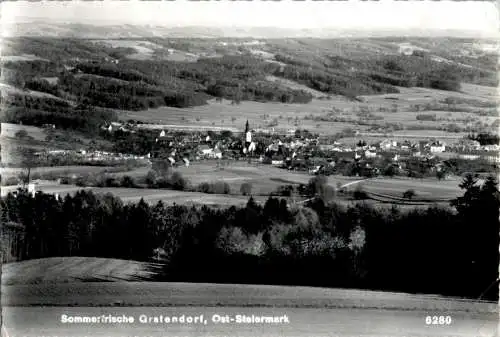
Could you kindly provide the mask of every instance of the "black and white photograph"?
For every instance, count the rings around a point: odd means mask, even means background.
[[[186,1],[8,1],[0,3],[1,181],[0,211],[1,283],[1,337],[359,337],[495,337],[499,335],[500,162],[499,63],[500,16],[498,3],[491,1],[291,1]]]

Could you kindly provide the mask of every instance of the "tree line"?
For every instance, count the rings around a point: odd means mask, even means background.
[[[24,238],[19,242],[18,251],[13,251],[2,245],[5,254],[19,256],[21,260],[55,256],[94,256],[149,261],[155,248],[162,248],[165,253],[165,273],[161,280],[177,281],[285,284],[360,288],[421,293],[435,293],[478,298],[498,276],[499,191],[495,178],[489,177],[481,186],[475,176],[469,174],[460,184],[465,193],[452,202],[453,209],[433,207],[403,211],[396,207],[379,209],[362,202],[348,207],[316,198],[303,206],[289,204],[286,200],[269,197],[262,206],[251,197],[245,207],[215,208],[177,205],[166,206],[161,201],[152,206],[142,200],[134,204],[126,204],[111,194],[97,195],[90,191],[81,191],[63,198],[39,192],[33,196],[21,190],[17,195],[10,194],[0,200],[0,216],[3,223],[20,223],[24,229]],[[499,298],[495,288],[484,296],[490,299]],[[319,185],[316,193],[322,193]]]

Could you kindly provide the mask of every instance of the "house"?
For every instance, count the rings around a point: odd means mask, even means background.
[[[482,158],[491,163],[500,163],[500,157],[497,152],[497,154],[495,154],[483,156],[484,157]]]
[[[406,140],[404,141],[399,144],[398,144],[401,150],[406,151],[410,150],[413,146],[413,145],[410,141]]]
[[[200,145],[198,148],[198,150],[202,155],[207,156],[212,155],[213,151],[208,145]]]
[[[461,159],[472,160],[476,160],[480,158],[481,157],[477,154],[463,153],[461,153],[457,156]]]
[[[166,135],[165,131],[163,130],[162,130],[159,135],[159,137],[165,137]]]
[[[380,149],[383,150],[388,150],[397,146],[397,142],[393,140],[390,140],[386,139],[382,141],[381,141],[379,145]]]
[[[399,47],[399,53],[406,56],[410,56],[413,55],[413,51],[414,51],[413,47],[405,45]]]
[[[481,147],[484,151],[496,151],[496,152],[500,151],[500,146],[496,144],[491,144],[493,145],[485,145]]]
[[[377,155],[377,153],[373,151],[367,150],[366,149],[365,154],[364,152],[366,158],[375,158]]]
[[[175,164],[175,159],[172,157],[168,157],[168,159],[171,165]]]
[[[428,144],[431,153],[440,153],[445,152],[445,143],[439,142],[440,141],[435,141]]]
[[[28,193],[29,193],[34,196],[36,192],[36,187],[35,183],[29,183],[27,187],[28,191]]]
[[[318,165],[311,169],[309,169],[309,174],[315,174],[319,173],[319,172],[323,167],[322,165]]]
[[[284,158],[281,156],[274,156],[271,160],[271,164],[277,166],[283,165],[284,163]]]
[[[460,139],[457,145],[463,150],[470,149],[478,150],[480,148],[480,144],[479,141],[468,139]]]
[[[220,159],[222,158],[222,151],[218,148],[216,148],[216,149],[212,151],[212,154],[215,158]]]
[[[186,158],[184,158],[182,159],[186,167],[189,167],[190,161]]]

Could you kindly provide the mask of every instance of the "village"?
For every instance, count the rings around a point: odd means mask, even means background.
[[[307,172],[311,174],[378,175],[388,171],[388,166],[397,170],[389,175],[400,173],[411,176],[408,171],[409,162],[424,163],[429,166],[430,172],[436,172],[446,167],[446,160],[456,158],[473,161],[480,160],[494,164],[500,163],[499,145],[482,145],[477,141],[465,137],[449,143],[434,139],[422,140],[396,140],[389,138],[368,143],[360,137],[356,144],[348,144],[334,138],[314,134],[306,130],[285,130],[281,132],[273,130],[259,130],[251,129],[247,120],[244,131],[236,132],[229,130],[184,130],[163,128],[159,125],[138,124],[113,122],[102,127],[102,131],[110,135],[118,133],[124,136],[141,132],[155,139],[150,149],[144,149],[144,154],[116,153],[89,149],[71,150],[49,150],[35,153],[40,158],[62,157],[89,162],[104,161],[137,160],[148,166],[155,161],[163,161],[172,166],[189,166],[191,162],[211,160],[224,161],[245,160],[267,164],[290,170]],[[344,164],[355,164],[358,170],[350,174],[338,169]]]

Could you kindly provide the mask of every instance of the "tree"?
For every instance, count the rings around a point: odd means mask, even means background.
[[[170,178],[169,182],[173,188],[173,189],[177,190],[181,190],[181,191],[186,189],[188,185],[188,181],[184,178],[180,172],[174,172]]]
[[[19,175],[21,182],[25,185],[30,184],[31,173],[32,169],[37,165],[37,159],[35,154],[35,150],[30,148],[21,148],[17,148],[21,158],[20,163],[23,170]]]
[[[452,200],[451,203],[452,207],[455,207],[459,213],[463,216],[468,215],[469,211],[474,209],[476,204],[479,199],[481,188],[476,184],[478,183],[477,174],[467,173],[462,181],[459,185],[461,189],[465,190],[464,195]]]
[[[163,178],[167,178],[171,173],[172,171],[172,167],[169,161],[165,159],[158,159],[153,161],[152,169],[154,170],[157,175]]]
[[[309,180],[307,187],[307,188],[311,195],[316,196],[320,196],[323,194],[328,182],[328,178],[326,176],[322,175],[317,175]]]
[[[415,190],[411,189],[408,190],[403,193],[403,198],[411,200],[416,194]]]
[[[135,182],[133,178],[127,175],[126,175],[124,176],[123,176],[120,182],[121,187],[132,188],[136,186]]]
[[[251,194],[252,186],[252,184],[248,182],[246,182],[241,184],[240,191],[242,194],[246,196]]]
[[[368,195],[367,194],[364,190],[361,184],[358,184],[354,192],[353,191],[353,196],[355,200],[361,200],[368,199]]]
[[[147,174],[145,180],[145,182],[149,188],[154,188],[156,184],[157,176],[156,172],[153,170],[149,170]]]
[[[444,170],[439,170],[436,172],[436,176],[438,180],[442,180],[445,179],[446,175],[446,171]]]

